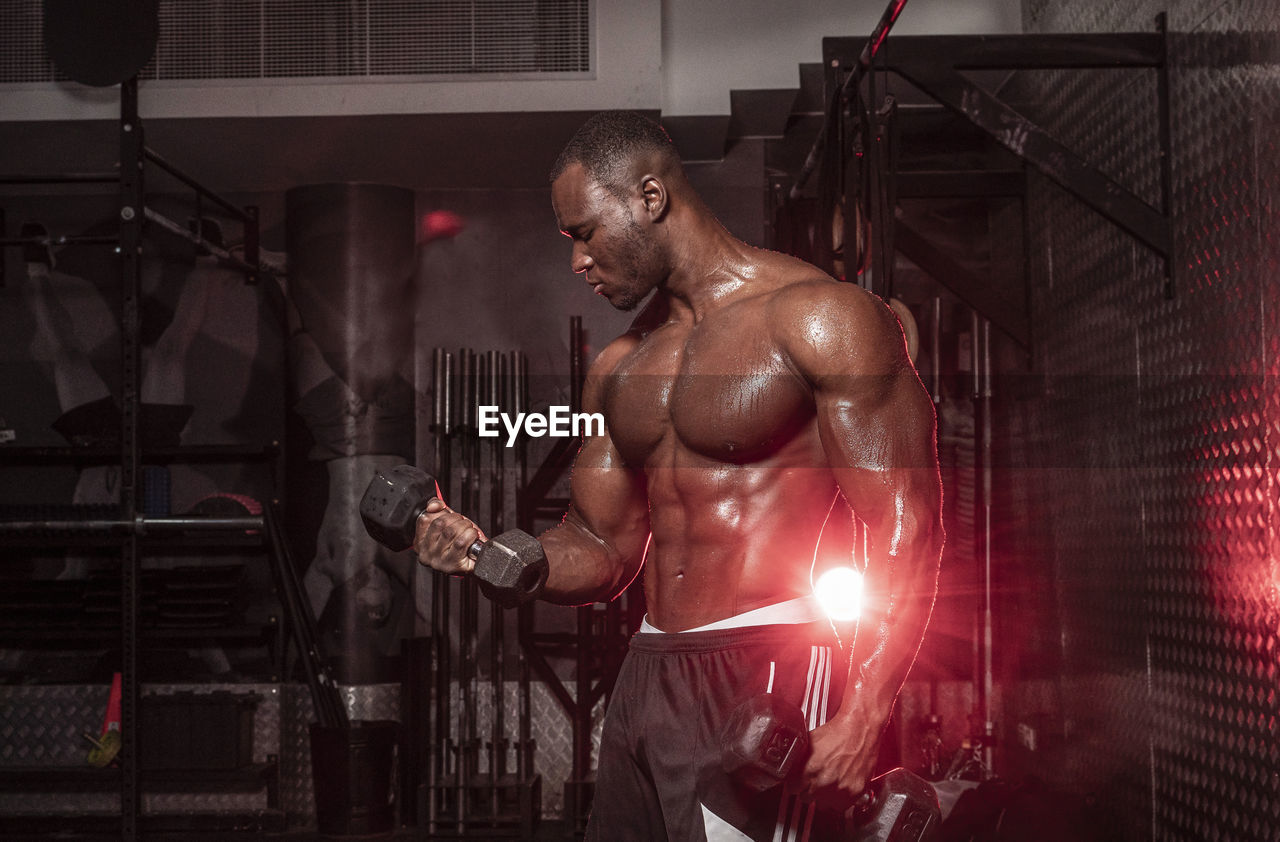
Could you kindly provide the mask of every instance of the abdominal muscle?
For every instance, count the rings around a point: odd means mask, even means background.
[[[647,470],[652,535],[644,568],[644,587],[650,623],[666,631],[681,631],[732,617],[741,613],[809,594],[814,552],[837,489],[832,474],[825,469],[788,467],[784,459],[772,458],[769,462],[747,465],[705,464]]]

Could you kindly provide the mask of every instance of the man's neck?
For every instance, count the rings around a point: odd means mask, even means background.
[[[689,220],[681,220],[678,229],[682,235],[673,251],[673,270],[661,287],[661,292],[671,301],[673,314],[687,314],[696,323],[712,310],[737,297],[751,283],[754,265],[749,256],[750,247],[735,238],[710,213],[689,213]]]

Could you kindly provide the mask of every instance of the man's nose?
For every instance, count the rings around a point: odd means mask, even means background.
[[[571,260],[571,267],[573,272],[578,273],[582,273],[587,271],[595,264],[592,259],[580,245],[575,245]]]

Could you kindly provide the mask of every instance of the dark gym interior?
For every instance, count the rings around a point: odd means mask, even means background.
[[[444,4],[17,0],[0,20],[0,838],[579,839],[589,818],[600,729],[622,659],[646,612],[639,582],[605,605],[496,607],[471,580],[434,573],[370,537],[358,514],[369,478],[404,462],[430,470],[446,500],[494,535],[514,527],[536,534],[564,517],[578,434],[480,436],[479,404],[516,412],[580,411],[586,367],[633,316],[610,309],[570,268],[547,177],[559,149],[594,111],[637,109],[665,126],[699,195],[736,238],[795,256],[892,303],[936,417],[946,539],[933,617],[879,749],[878,769],[906,768],[939,789],[943,840],[1266,840],[1280,835],[1280,235],[1280,6],[1257,0],[991,0],[777,4],[586,0]],[[765,55],[807,8],[840,24],[786,57],[795,83],[741,83],[714,39],[693,50],[680,27],[702,24],[732,52]],[[722,114],[679,100],[695,83],[719,86]],[[609,74],[643,67],[632,83]]]

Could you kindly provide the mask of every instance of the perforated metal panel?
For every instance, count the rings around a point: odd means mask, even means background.
[[[1011,473],[1008,481],[1048,483],[1041,493],[1056,500],[1049,523],[1027,528],[1040,544],[1039,563],[1053,566],[1063,658],[1059,712],[1066,732],[1065,750],[1037,772],[1099,795],[1124,840],[1263,840],[1280,834],[1280,698],[1280,614],[1276,480],[1280,465],[1280,399],[1277,395],[1279,281],[1275,227],[1280,71],[1251,61],[1242,35],[1280,31],[1280,6],[1256,2],[1170,3],[1177,298],[1164,300],[1161,261],[1058,188],[1036,180],[1031,213],[1037,363],[1046,376],[1043,396],[1020,407],[1015,427],[1034,429],[1032,452],[1050,471]],[[1158,164],[1152,83],[1122,81],[1119,72],[1074,72],[1022,78],[1039,121],[1097,166],[1157,205]],[[1152,4],[1026,0],[1023,19],[1028,31],[1151,31]]]
[[[587,74],[591,69],[591,0],[325,0],[159,0],[159,36],[154,58],[140,74],[143,79],[170,80],[415,76],[511,74]],[[0,84],[48,81],[60,78],[45,54],[40,0],[17,0],[7,4],[0,32]]]
[[[24,83],[46,81],[53,79],[53,68],[44,51],[41,2],[7,3],[3,23],[0,27],[0,80],[13,83]]]
[[[0,686],[0,771],[21,767],[66,768],[70,770],[85,767],[89,744],[83,735],[99,733],[109,694],[109,686],[75,685]],[[227,684],[170,685],[154,684],[145,687],[144,696],[218,692],[255,695],[251,762],[262,763],[280,751],[280,693],[278,685]],[[110,790],[71,792],[60,786],[52,792],[0,792],[0,826],[5,816],[30,815],[60,816],[105,815],[119,811],[120,794]],[[268,794],[262,788],[252,792],[146,792],[143,797],[143,808],[148,814],[253,813],[268,809]]]

